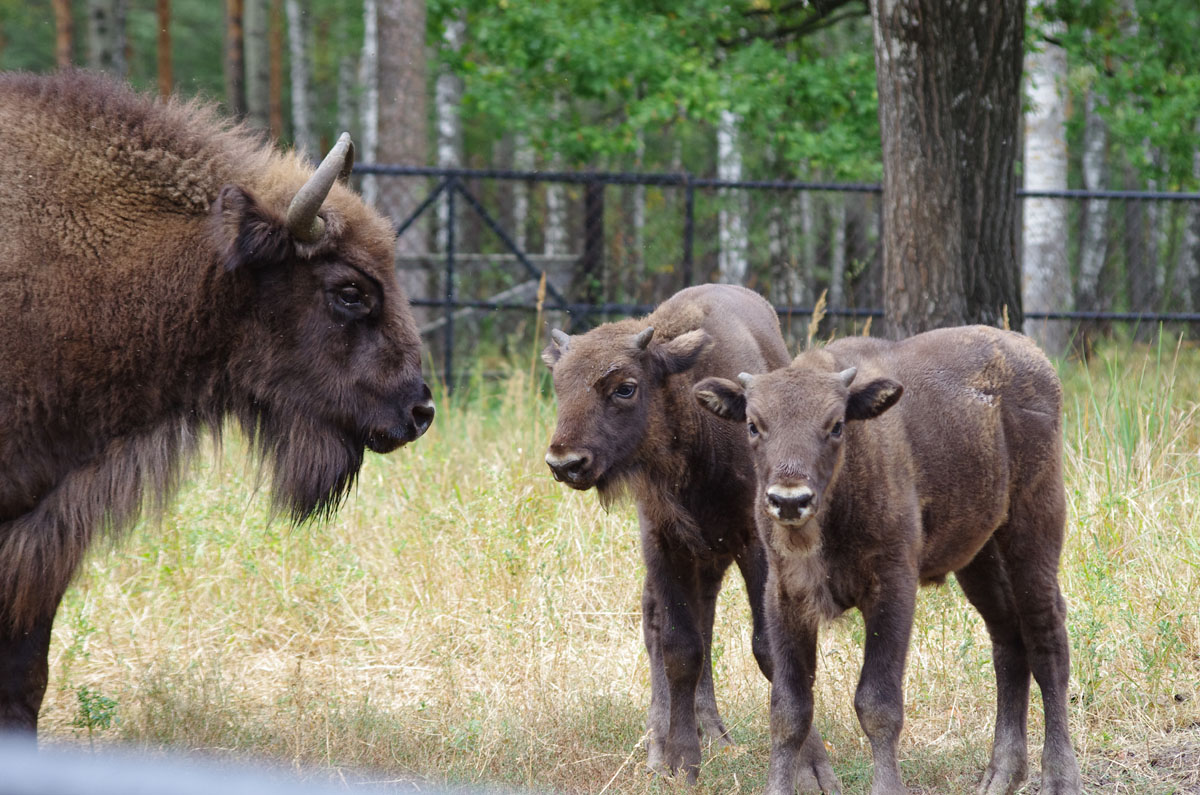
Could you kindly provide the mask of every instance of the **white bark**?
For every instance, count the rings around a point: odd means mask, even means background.
[[[793,302],[797,305],[807,304],[814,297],[809,282],[815,270],[816,252],[816,231],[814,201],[813,194],[809,191],[801,191],[797,199],[801,238],[800,245],[801,257],[795,272],[795,281],[793,285]]]
[[[719,189],[718,236],[719,245],[718,262],[718,280],[724,283],[741,284],[745,281],[747,267],[747,236],[745,225],[747,197],[743,190]],[[732,111],[724,109],[720,116],[717,132],[717,172],[719,180],[734,181],[742,180],[742,162],[739,138],[740,117]]]
[[[243,43],[247,121],[256,128],[264,131],[269,129],[270,74],[269,51],[269,10],[267,0],[245,0],[243,10],[244,39]]]
[[[378,73],[378,23],[377,0],[364,0],[364,38],[362,54],[360,61],[360,82],[363,88],[361,102],[362,124],[361,159],[368,163],[376,163],[378,150],[379,100]],[[361,186],[363,198],[368,204],[376,205],[378,200],[378,181],[374,175],[364,175]]]
[[[529,183],[522,181],[515,181],[512,186],[513,194],[513,239],[518,249],[525,253],[528,245],[527,232],[529,213]],[[534,153],[527,136],[524,132],[517,132],[514,137],[513,168],[519,171],[528,172],[534,169]]]
[[[1107,254],[1107,235],[1108,201],[1103,199],[1088,199],[1085,206],[1085,221],[1082,235],[1077,293],[1079,309],[1092,311],[1101,309],[1098,304],[1100,274]],[[1093,89],[1088,89],[1085,100],[1085,119],[1082,164],[1083,188],[1089,191],[1103,190],[1105,186],[1104,174],[1107,130],[1104,122],[1098,112],[1098,106],[1101,101]]]
[[[544,254],[554,256],[567,254],[567,200],[565,184],[551,181],[546,188],[546,221]],[[561,117],[563,102],[561,96],[556,96],[553,101],[551,111],[552,119]],[[556,152],[551,158],[551,168],[555,171],[561,170],[563,164],[560,157]]]
[[[88,0],[87,7],[88,66],[93,69],[105,71],[120,77],[125,77],[128,71],[125,54],[127,42],[126,27],[127,0]]]
[[[1044,40],[1036,49],[1026,55],[1028,109],[1025,114],[1024,181],[1026,190],[1058,190],[1067,188],[1067,162],[1064,90],[1066,74],[1066,55],[1062,47]],[[1066,249],[1066,209],[1063,200],[1026,198],[1023,207],[1023,301],[1026,312],[1042,312],[1069,308],[1071,301],[1070,277]],[[1062,355],[1069,342],[1069,325],[1063,321],[1026,320],[1025,329],[1050,355]],[[1054,32],[1058,25],[1050,25],[1047,32]]]
[[[845,234],[847,214],[844,194],[831,197],[829,204],[830,210],[830,284],[828,300],[829,306],[835,308],[845,308],[846,252]]]
[[[639,291],[646,277],[645,266],[645,232],[647,188],[645,184],[637,184],[632,187],[632,214],[631,223],[633,227],[632,238],[632,272],[635,291]],[[643,128],[638,127],[635,140],[635,170],[641,172],[644,166],[645,144],[645,133]]]
[[[460,116],[460,108],[463,89],[462,79],[443,65],[437,77],[435,87],[436,160],[439,167],[446,168],[461,167],[463,160],[462,150],[463,144]],[[443,35],[443,44],[448,51],[456,53],[461,50],[466,25],[462,15],[459,11],[446,25]],[[445,197],[438,205],[438,230],[446,230],[449,220],[449,197]],[[445,235],[439,233],[437,237],[439,249],[445,246]]]
[[[288,23],[288,36],[294,148],[311,160],[320,156],[313,132],[310,108],[306,16],[308,9],[298,0],[285,0],[285,10]]]

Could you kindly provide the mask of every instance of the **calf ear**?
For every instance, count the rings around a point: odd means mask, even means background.
[[[683,372],[694,366],[700,357],[712,343],[712,337],[703,329],[695,329],[665,342],[653,350],[654,355],[662,365],[667,375]]]
[[[542,359],[551,370],[552,370],[569,346],[569,336],[564,332],[558,329],[552,329],[550,333],[552,341],[542,352]]]
[[[901,397],[903,390],[903,385],[889,379],[877,379],[851,391],[846,410],[846,421],[871,419],[878,416],[893,406]]]
[[[221,189],[213,209],[213,214],[219,229],[220,240],[224,248],[224,266],[227,272],[244,267],[284,263],[291,258],[294,248],[293,240],[283,219],[274,215],[260,204],[251,194],[238,186],[230,184]]]
[[[693,392],[700,405],[718,416],[738,422],[745,421],[746,398],[743,388],[736,383],[722,378],[708,377],[694,385]]]

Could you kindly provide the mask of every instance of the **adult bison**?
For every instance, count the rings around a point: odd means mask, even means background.
[[[422,434],[435,413],[420,371],[419,340],[406,301],[392,274],[393,228],[338,181],[352,166],[352,145],[344,135],[315,173],[296,155],[278,153],[198,105],[149,100],[118,84],[80,72],[54,76],[0,75],[0,317],[0,728],[34,729],[47,679],[46,657],[54,611],[92,539],[130,526],[144,504],[160,506],[169,498],[202,430],[219,432],[226,417],[235,418],[272,471],[276,505],[297,520],[333,512],[351,488],[367,448],[386,453]]]
[[[941,582],[951,571],[985,621],[992,640],[998,695],[993,754],[980,793],[1013,793],[1026,773],[1026,721],[1031,671],[1042,691],[1046,726],[1041,793],[1079,793],[1080,778],[1067,727],[1068,643],[1057,576],[1065,519],[1061,432],[1062,390],[1052,366],[1027,337],[985,326],[929,331],[898,343],[854,337],[799,355],[789,367],[763,375],[741,374],[737,383],[713,377],[695,385],[696,398],[716,414],[744,423],[758,480],[757,513],[770,564],[766,604],[775,671],[771,701],[771,743],[767,793],[789,795],[795,790],[800,747],[810,728],[818,624],[856,606],[864,615],[866,643],[854,707],[874,753],[873,794],[906,793],[895,756],[903,719],[902,681],[918,583]]]
[[[556,479],[580,491],[595,487],[606,506],[624,489],[631,493],[637,504],[646,574],[642,599],[644,640],[650,657],[649,768],[670,774],[683,769],[689,780],[696,780],[701,756],[697,719],[706,734],[723,745],[729,741],[714,698],[710,653],[715,604],[724,573],[735,561],[745,581],[754,622],[753,649],[760,668],[769,680],[772,669],[763,627],[762,599],[767,563],[755,530],[752,466],[744,433],[699,408],[690,394],[694,382],[709,376],[734,374],[747,367],[759,373],[787,364],[788,356],[773,307],[752,291],[736,286],[706,285],[681,290],[647,317],[606,324],[573,338],[556,330],[542,357],[552,369],[559,419],[545,459]],[[822,743],[815,732],[805,751],[809,775],[827,780],[834,776]]]

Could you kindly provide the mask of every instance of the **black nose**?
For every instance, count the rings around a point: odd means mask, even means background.
[[[812,504],[814,495],[812,491],[806,488],[800,489],[779,489],[771,488],[767,490],[766,499],[776,515],[782,519],[798,519],[808,507]]]
[[[585,452],[569,452],[561,455],[550,452],[545,459],[556,480],[561,482],[578,480],[582,474],[586,472],[592,462],[592,454]]]
[[[432,400],[426,400],[425,402],[414,405],[412,409],[412,417],[415,428],[415,438],[424,434],[432,424],[435,414],[435,408]]]

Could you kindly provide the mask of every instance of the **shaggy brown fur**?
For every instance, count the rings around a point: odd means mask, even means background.
[[[1079,773],[1066,726],[1066,692],[1069,667],[1064,604],[1056,579],[1065,521],[1061,432],[1063,392],[1053,368],[1032,342],[1018,334],[982,327],[935,330],[898,343],[853,337],[798,356],[787,368],[763,375],[739,377],[742,385],[714,377],[696,385],[696,399],[715,413],[745,424],[758,481],[757,515],[770,563],[766,605],[774,668],[768,795],[793,795],[803,758],[798,751],[810,730],[818,623],[856,606],[864,616],[867,644],[854,706],[874,752],[873,794],[905,792],[896,758],[896,743],[903,721],[902,681],[918,583],[940,582],[951,571],[987,623],[992,639],[998,691],[998,708],[993,757],[979,791],[991,795],[1015,792],[1026,773],[1026,721],[1031,671],[1042,689],[1046,726],[1041,793],[1079,793]]]
[[[419,341],[406,300],[392,273],[393,229],[344,186],[335,184],[321,209],[326,233],[311,244],[295,239],[284,222],[288,203],[313,170],[294,155],[274,152],[245,130],[230,127],[205,106],[149,100],[109,80],[79,72],[53,76],[0,75],[0,260],[0,665],[0,727],[33,728],[45,683],[45,646],[56,605],[95,534],[127,528],[147,503],[161,505],[171,496],[198,436],[233,416],[250,436],[258,456],[271,463],[276,504],[297,520],[334,511],[354,482],[366,446],[384,453],[421,434],[432,418],[429,390],[420,376]]]
[[[774,311],[765,300],[743,287],[708,285],[682,290],[647,317],[603,325],[585,334],[568,338],[559,334],[542,356],[553,371],[559,421],[546,458],[556,478],[579,490],[595,487],[606,504],[624,489],[637,501],[646,574],[643,593],[643,631],[651,661],[652,687],[648,725],[650,737],[648,766],[668,773],[681,769],[694,781],[701,761],[697,719],[706,733],[723,744],[728,742],[713,694],[710,653],[715,602],[725,570],[735,561],[745,579],[754,620],[754,653],[768,679],[772,670],[763,632],[762,599],[766,562],[755,531],[753,512],[754,486],[744,433],[698,408],[690,393],[694,382],[709,375],[733,375],[742,368],[762,372],[787,364],[788,356]],[[833,777],[823,745],[814,734],[808,766],[813,776]]]

